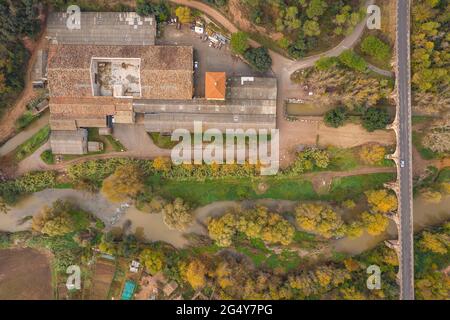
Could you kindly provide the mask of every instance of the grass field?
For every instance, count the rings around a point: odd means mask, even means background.
[[[384,183],[391,181],[395,178],[394,174],[387,173],[348,177],[335,179],[332,183],[330,193],[323,195],[318,195],[314,190],[311,181],[299,178],[283,177],[270,177],[250,179],[228,179],[199,181],[184,181],[162,180],[156,176],[151,178],[146,182],[157,193],[166,198],[170,199],[178,197],[185,199],[197,206],[203,206],[216,201],[222,201],[266,199],[279,199],[296,201],[305,200],[321,200],[340,201],[344,199],[360,197],[364,191],[371,189],[382,188]],[[261,182],[267,186],[266,192],[258,192],[258,186]]]

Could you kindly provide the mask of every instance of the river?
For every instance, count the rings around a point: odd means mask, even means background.
[[[226,211],[242,207],[247,208],[252,207],[255,203],[266,206],[272,210],[280,212],[292,211],[297,202],[282,200],[265,200],[236,202],[230,201],[217,202],[195,209],[195,223],[185,232],[168,229],[164,223],[161,214],[150,214],[141,212],[132,206],[128,207],[118,204],[111,203],[100,194],[93,194],[77,190],[67,189],[48,189],[31,195],[22,200],[5,215],[0,215],[0,230],[12,232],[21,231],[29,229],[31,224],[30,220],[20,223],[23,218],[35,215],[45,205],[49,206],[55,201],[59,199],[69,200],[77,204],[84,210],[89,211],[106,223],[107,228],[121,227],[127,219],[131,222],[131,229],[141,228],[147,240],[154,241],[163,241],[178,247],[182,247],[188,243],[184,235],[191,232],[202,234],[206,234],[205,223],[208,217],[221,215]],[[446,196],[439,204],[428,203],[420,197],[414,200],[414,225],[416,231],[428,226],[438,224],[450,219],[450,196]],[[386,233],[376,237],[365,234],[361,237],[356,239],[343,238],[332,242],[333,248],[338,252],[353,254],[357,254],[372,248],[385,239],[396,239],[396,229],[394,223],[391,223]]]

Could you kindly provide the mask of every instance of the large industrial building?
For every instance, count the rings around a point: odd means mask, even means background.
[[[100,128],[100,132],[107,133],[114,131],[114,123],[135,124],[137,114],[142,114],[141,118],[147,131],[169,134],[175,129],[182,128],[193,130],[194,121],[202,121],[205,128],[232,129],[272,129],[276,127],[277,79],[248,77],[228,78],[224,72],[206,72],[205,77],[205,98],[193,98],[194,84],[193,46],[155,46],[156,23],[153,17],[140,17],[134,13],[88,13],[81,13],[81,24],[88,28],[70,30],[64,25],[67,17],[64,13],[54,13],[49,16],[47,35],[50,41],[47,76],[50,99],[50,126],[52,131],[50,139],[53,154],[83,154],[89,152],[86,128]]]

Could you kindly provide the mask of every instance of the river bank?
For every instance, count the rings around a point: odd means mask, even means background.
[[[294,201],[268,199],[252,201],[225,201],[215,202],[198,208],[194,210],[195,222],[191,227],[184,232],[168,229],[164,222],[161,214],[154,214],[144,213],[138,210],[134,206],[112,203],[98,193],[94,194],[82,191],[70,189],[49,189],[33,194],[23,199],[5,215],[0,216],[0,231],[16,232],[29,229],[31,225],[31,220],[26,218],[36,215],[44,205],[49,206],[58,199],[67,200],[77,204],[84,210],[92,212],[95,216],[105,222],[107,229],[122,227],[125,221],[131,222],[131,231],[140,230],[148,241],[163,241],[178,247],[182,247],[188,244],[185,234],[189,233],[206,234],[205,223],[208,217],[221,215],[227,211],[241,207],[249,208],[257,204],[266,206],[273,211],[282,212],[292,211],[298,202]],[[450,196],[446,196],[440,203],[430,203],[419,197],[414,200],[414,227],[417,232],[425,227],[438,224],[450,219]],[[336,252],[351,254],[358,254],[374,247],[383,240],[396,238],[397,229],[392,221],[385,234],[376,237],[366,234],[356,239],[345,238],[337,240],[332,240],[332,246]]]

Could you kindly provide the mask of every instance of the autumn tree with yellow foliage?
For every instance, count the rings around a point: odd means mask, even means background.
[[[366,229],[368,234],[375,236],[379,235],[386,231],[388,226],[389,226],[389,218],[388,218],[383,214],[379,213],[375,213],[363,212],[361,216],[362,223]]]
[[[154,250],[147,248],[142,251],[140,255],[140,259],[143,264],[146,268],[151,274],[155,274],[160,271],[161,271],[164,265],[164,257],[162,253],[156,250]]]
[[[359,154],[361,161],[366,164],[372,165],[376,165],[381,163],[385,158],[386,152],[386,148],[380,145],[366,145],[361,148],[361,150]]]
[[[289,245],[294,238],[295,230],[294,226],[280,215],[276,213],[269,212],[266,207],[260,206],[254,209],[246,210],[239,212],[230,212],[218,218],[210,218],[208,221],[208,229],[210,237],[220,246],[231,246],[233,236],[238,232],[240,232],[250,239],[260,239],[268,243],[273,244],[279,243],[283,245]]]
[[[419,242],[419,246],[426,251],[429,251],[440,254],[447,254],[449,245],[450,245],[450,238],[448,235],[437,233],[432,233],[425,231],[422,236],[421,240]]]
[[[163,220],[166,225],[172,230],[179,230],[181,231],[186,230],[187,227],[190,226],[193,220],[193,216],[189,205],[179,198],[176,198],[172,203],[168,203],[164,206],[162,210]]]
[[[140,170],[136,165],[132,164],[126,164],[117,168],[111,176],[104,180],[101,191],[110,201],[115,202],[124,202],[131,198],[135,197],[141,192],[144,187]]]
[[[196,259],[190,262],[187,266],[185,273],[185,280],[190,284],[193,289],[197,290],[203,288],[206,284],[206,279],[207,269],[205,265],[200,260]]]
[[[385,189],[378,190],[373,190],[365,192],[367,199],[368,203],[370,206],[372,211],[380,213],[387,213],[392,212],[397,210],[398,205],[397,198],[394,194],[390,193]]]
[[[297,223],[299,227],[307,231],[310,231],[318,234],[326,238],[330,238],[334,236],[340,236],[344,235],[344,223],[339,215],[328,205],[319,203],[306,203],[298,205],[295,210]]]
[[[189,23],[192,21],[192,17],[190,8],[189,7],[185,7],[182,6],[178,7],[177,7],[175,11],[175,14],[178,18],[180,23]]]

